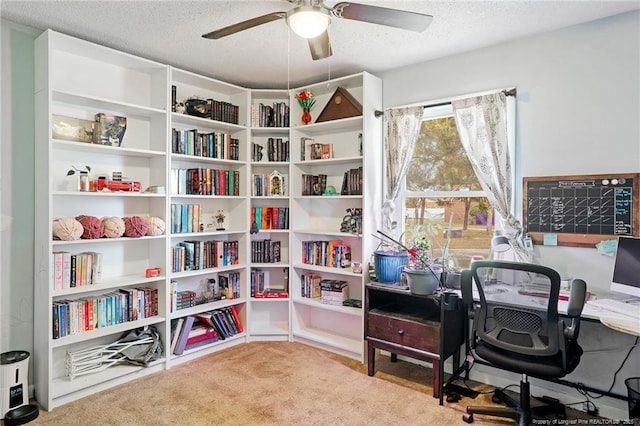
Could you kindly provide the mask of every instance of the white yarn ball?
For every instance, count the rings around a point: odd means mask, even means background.
[[[109,217],[105,217],[101,220],[104,226],[104,235],[108,238],[117,238],[122,237],[125,231],[125,225],[123,219],[114,215]]]
[[[66,241],[79,240],[84,232],[84,228],[80,222],[74,218],[70,217],[61,217],[59,218],[54,218],[53,223],[53,238]]]
[[[163,219],[159,217],[150,217],[147,221],[148,225],[147,236],[156,236],[165,234],[166,225]]]

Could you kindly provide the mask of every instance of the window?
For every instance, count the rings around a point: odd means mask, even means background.
[[[427,231],[430,236],[434,257],[441,257],[447,241],[447,231],[449,231],[448,255],[459,267],[468,267],[472,255],[482,255],[487,259],[490,255],[490,248],[495,220],[494,211],[485,195],[460,142],[451,105],[425,108],[421,129],[421,134],[415,145],[413,158],[407,173],[402,191],[399,195],[399,203],[402,207],[404,240],[411,238],[416,231]]]

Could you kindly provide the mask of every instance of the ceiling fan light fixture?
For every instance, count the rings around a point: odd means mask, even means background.
[[[322,7],[316,6],[300,6],[291,10],[291,11],[288,15],[287,20],[290,27],[296,34],[304,38],[309,39],[314,38],[325,32],[329,24],[329,15],[323,11]]]

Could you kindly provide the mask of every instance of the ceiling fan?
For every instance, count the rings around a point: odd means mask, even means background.
[[[294,32],[302,37],[307,39],[313,60],[323,59],[331,56],[332,52],[327,29],[330,21],[330,17],[360,21],[419,32],[424,31],[433,20],[433,16],[425,14],[362,4],[347,2],[339,2],[332,7],[326,6],[322,0],[287,0],[297,6],[288,11],[275,12],[260,16],[227,26],[202,35],[202,37],[209,39],[219,39],[256,26],[281,19],[285,19],[287,23]]]

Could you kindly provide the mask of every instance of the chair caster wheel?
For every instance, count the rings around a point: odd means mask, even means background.
[[[473,414],[464,413],[463,416],[463,421],[469,424],[473,423],[474,420],[473,415]]]

